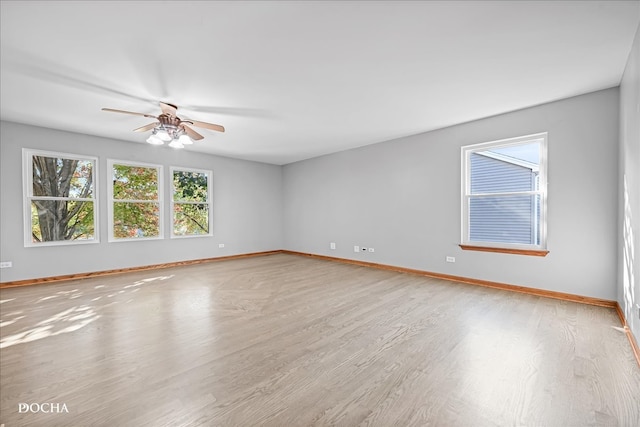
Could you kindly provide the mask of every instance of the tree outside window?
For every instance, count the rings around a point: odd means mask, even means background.
[[[25,181],[25,246],[54,245],[80,243],[92,243],[98,241],[96,226],[97,222],[96,213],[96,159],[68,154],[45,152],[33,150],[23,150]]]

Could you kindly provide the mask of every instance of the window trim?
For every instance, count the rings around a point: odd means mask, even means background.
[[[547,158],[548,140],[548,132],[542,132],[534,134],[462,146],[461,151],[461,230],[460,247],[464,250],[470,250],[539,256],[544,256],[548,255],[547,244],[547,215],[548,211],[547,200],[547,174],[548,162]],[[469,240],[469,201],[471,197],[470,157],[471,153],[494,147],[503,147],[523,144],[523,143],[539,142],[540,146],[540,160],[538,173],[539,189],[532,192],[518,192],[514,194],[528,193],[540,195],[540,245],[517,244],[498,242],[478,242]],[[509,194],[507,191],[495,194]]]
[[[213,174],[212,170],[208,170],[188,167],[170,166],[170,234],[170,238],[174,238],[178,239],[187,238],[210,237],[213,236],[213,215],[212,188]],[[207,174],[207,202],[205,203],[178,202],[177,204],[208,204],[208,219],[209,229],[207,234],[178,235],[174,233],[174,207],[176,203],[174,199],[175,190],[174,183],[174,171],[190,172],[203,173]]]
[[[164,174],[163,165],[146,163],[142,162],[111,159],[107,159],[107,166],[109,179],[107,187],[108,207],[108,242],[113,243],[137,241],[141,241],[160,240],[164,239],[164,192],[163,188]],[[127,238],[118,238],[114,236],[114,219],[113,217],[114,211],[113,207],[115,202],[113,191],[113,165],[119,165],[136,167],[153,168],[157,170],[158,181],[157,186],[158,200],[152,203],[158,203],[158,213],[159,231],[158,236]],[[135,202],[135,200],[123,199],[118,201]],[[142,200],[141,203],[151,203],[147,200]]]
[[[459,247],[463,250],[502,253],[522,255],[537,256],[544,257],[550,252],[547,250],[519,249],[497,247],[481,246],[473,245],[459,244]]]
[[[23,174],[22,178],[23,182],[23,228],[24,247],[36,247],[59,246],[95,244],[100,242],[99,201],[98,193],[99,189],[99,162],[97,157],[92,156],[68,153],[53,151],[23,148],[22,153],[23,166],[22,168]],[[94,237],[91,239],[77,240],[68,240],[48,241],[36,243],[32,242],[32,222],[31,203],[34,198],[39,199],[62,199],[86,201],[90,201],[93,203]],[[92,162],[93,198],[69,198],[56,197],[54,198],[33,196],[33,156],[38,156],[77,160],[88,161]]]

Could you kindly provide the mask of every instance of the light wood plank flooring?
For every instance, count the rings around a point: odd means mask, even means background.
[[[640,372],[614,310],[286,254],[265,256],[36,286],[1,290],[0,422],[6,426],[386,426],[640,426]],[[67,405],[68,413],[19,413],[19,403],[55,403]]]

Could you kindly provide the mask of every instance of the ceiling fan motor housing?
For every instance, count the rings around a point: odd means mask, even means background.
[[[162,114],[158,116],[158,120],[163,126],[168,127],[172,127],[176,128],[180,126],[181,121],[178,117],[167,114]]]

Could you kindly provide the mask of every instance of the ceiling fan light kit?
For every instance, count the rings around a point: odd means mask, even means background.
[[[163,145],[168,142],[170,147],[175,148],[184,148],[184,145],[194,144],[192,139],[188,136],[184,130],[179,127],[159,124],[158,126],[154,128],[152,133],[146,141],[148,143],[154,145]]]
[[[154,118],[158,121],[136,129],[133,131],[142,132],[152,130],[152,134],[147,138],[146,142],[153,145],[163,145],[166,141],[170,147],[180,149],[187,145],[193,144],[194,140],[199,140],[205,138],[187,125],[205,128],[221,132],[225,131],[224,127],[219,125],[192,120],[183,120],[176,116],[177,106],[170,104],[160,102],[160,106],[162,110],[162,114],[155,116],[147,114],[107,108],[101,109],[105,111],[136,115],[152,118]]]

